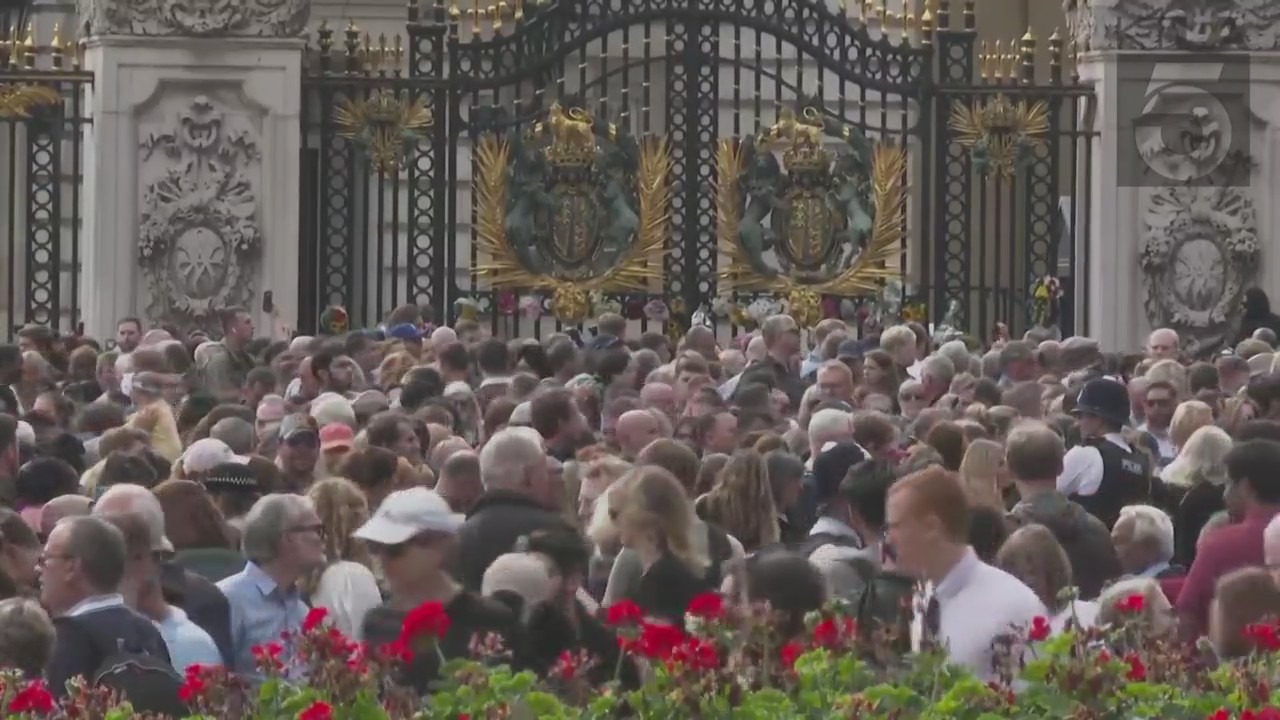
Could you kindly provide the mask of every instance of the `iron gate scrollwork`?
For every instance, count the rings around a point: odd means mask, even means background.
[[[833,305],[850,320],[856,304],[839,302],[874,295],[886,278],[899,277],[935,322],[955,302],[962,328],[981,335],[995,319],[1025,327],[1036,277],[1054,275],[1070,285],[1071,251],[1061,273],[1056,251],[1087,228],[1087,214],[1077,206],[1076,158],[1087,156],[1079,87],[1062,79],[1061,41],[1050,42],[1055,61],[1047,85],[1035,84],[1034,58],[1020,51],[1000,55],[1000,79],[976,41],[973,1],[964,3],[962,27],[951,28],[950,2],[934,2],[920,15],[811,0],[507,0],[485,7],[441,0],[428,8],[411,2],[405,40],[363,37],[358,29],[318,29],[305,84],[301,283],[302,330],[309,331],[325,305],[344,305],[354,327],[373,325],[403,302],[430,308],[438,321],[473,315],[487,317],[499,335],[541,334],[610,309],[672,332],[712,318],[725,301],[772,303],[807,316]],[[767,140],[766,134],[818,127],[816,156],[768,180],[787,208],[744,219],[785,238],[754,255],[736,255],[723,212],[731,205],[751,216],[762,175],[726,162],[726,147],[742,150],[744,161],[784,165],[795,147]],[[1008,108],[1037,108],[1037,124],[1025,145],[1002,122]],[[980,172],[982,153],[999,149],[1001,173]],[[955,123],[965,113],[988,123],[969,132]],[[850,265],[860,268],[855,282],[834,282]]]

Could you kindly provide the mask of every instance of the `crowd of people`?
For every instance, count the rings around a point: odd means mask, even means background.
[[[439,653],[414,656],[397,680],[425,692],[440,672],[439,658],[464,656],[477,634],[502,638],[515,664],[545,674],[564,650],[590,652],[611,678],[619,645],[601,610],[628,600],[649,617],[680,626],[690,600],[708,591],[770,605],[799,634],[805,613],[836,597],[850,601],[861,628],[889,628],[902,654],[934,641],[980,677],[991,674],[993,639],[1045,617],[1055,631],[1115,622],[1116,599],[1140,595],[1151,626],[1194,643],[1206,637],[1223,659],[1249,651],[1243,628],[1280,612],[1280,473],[1280,362],[1275,331],[1267,326],[1208,360],[1184,360],[1176,332],[1160,328],[1138,353],[1106,352],[1087,336],[1054,341],[1039,329],[984,349],[970,338],[933,337],[916,322],[859,334],[837,318],[803,329],[789,315],[774,315],[722,347],[712,328],[695,326],[677,343],[608,313],[586,335],[498,340],[473,320],[432,328],[419,308],[404,305],[376,329],[280,341],[259,338],[245,310],[222,311],[220,339],[121,320],[112,347],[28,325],[0,353],[0,663],[43,680],[59,695],[72,677],[115,685],[144,707],[173,711],[172,682],[190,664],[221,665],[252,682],[258,675],[263,645],[300,630],[311,608],[323,608],[336,629],[372,647],[394,640],[410,610],[439,601],[451,620]],[[285,674],[301,678],[285,647]]]

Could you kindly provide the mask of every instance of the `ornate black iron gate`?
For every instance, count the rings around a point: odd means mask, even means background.
[[[496,330],[508,335],[540,330],[520,316],[548,313],[568,322],[607,306],[659,318],[639,309],[661,298],[672,316],[710,315],[722,302],[774,295],[805,306],[820,296],[872,293],[869,282],[901,271],[909,294],[936,321],[956,299],[966,328],[979,333],[995,318],[1025,324],[1024,301],[1033,277],[1058,274],[1047,263],[1064,236],[1085,227],[1075,210],[1065,224],[1058,209],[1062,185],[1078,181],[1062,171],[1060,131],[1078,117],[1058,67],[1049,88],[1030,83],[983,83],[971,1],[964,4],[962,28],[952,30],[947,1],[917,17],[874,8],[836,9],[819,0],[568,0],[527,3],[517,0],[486,7],[411,6],[406,41],[364,38],[356,28],[318,30],[305,84],[300,325],[309,331],[325,305],[344,305],[356,326],[374,323],[403,302],[430,308],[438,319],[473,312],[491,316]],[[1007,178],[988,180],[972,166],[973,137],[1004,142],[1011,130],[992,120],[963,138],[951,117],[958,103],[990,117],[978,99],[1004,97],[1016,107],[1035,92],[1049,99],[1050,128],[1036,135],[1030,165],[1022,155]],[[854,257],[879,242],[872,262]],[[1005,259],[984,265],[989,245]],[[999,227],[991,242],[973,243]]]

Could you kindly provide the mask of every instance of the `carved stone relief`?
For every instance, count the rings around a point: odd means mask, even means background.
[[[297,37],[304,31],[310,15],[310,0],[77,0],[77,10],[81,23],[87,26],[87,35],[123,35],[219,37],[225,36]]]
[[[1144,213],[1140,263],[1144,278],[1144,310],[1152,327],[1174,327],[1184,339],[1188,353],[1199,354],[1229,341],[1233,321],[1240,310],[1243,291],[1254,284],[1260,252],[1253,203],[1240,188],[1230,187],[1169,186],[1155,190]]]
[[[143,192],[138,259],[146,285],[148,318],[171,321],[181,327],[208,327],[214,323],[216,311],[232,305],[247,306],[255,295],[254,286],[262,241],[257,210],[257,181],[262,166],[257,132],[237,122],[207,96],[199,96],[160,130],[144,133],[141,143]]]
[[[1092,50],[1280,50],[1280,4],[1274,0],[1063,0],[1070,33],[1080,52]]]

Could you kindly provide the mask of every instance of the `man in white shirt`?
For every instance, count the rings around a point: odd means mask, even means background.
[[[956,477],[937,465],[898,480],[890,489],[886,506],[889,550],[885,556],[895,556],[898,569],[923,581],[913,602],[912,645],[915,650],[931,642],[945,649],[950,662],[965,667],[985,680],[995,676],[992,660],[992,644],[1006,635],[1022,639],[1036,616],[1049,617],[1045,608],[1032,590],[1008,573],[980,561],[968,543],[970,508],[964,489]]]
[[[1137,427],[1139,431],[1147,433],[1155,440],[1159,455],[1158,461],[1161,466],[1169,463],[1176,457],[1177,451],[1172,442],[1170,427],[1178,401],[1177,392],[1172,384],[1163,381],[1149,382],[1144,395],[1144,422]]]

